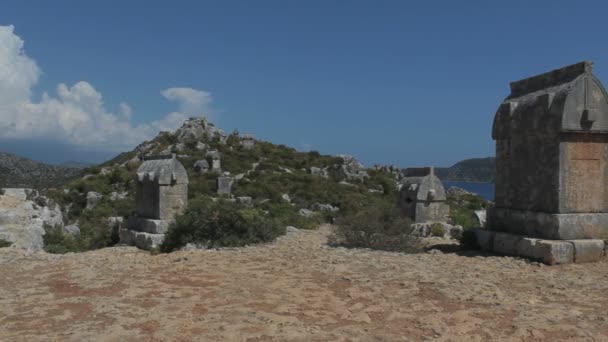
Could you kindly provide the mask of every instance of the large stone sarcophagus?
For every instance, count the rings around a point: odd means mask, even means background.
[[[601,83],[592,73],[592,63],[583,62],[520,81],[511,83],[511,93],[500,106],[495,117],[492,136],[496,143],[496,207],[490,212],[489,222],[493,229],[550,239],[580,239],[608,237],[608,194],[606,187],[608,176],[608,95]]]
[[[511,83],[511,93],[499,106],[493,123],[492,136],[496,143],[495,207],[488,212],[488,229],[497,233],[491,241],[483,237],[480,241],[494,251],[533,257],[540,252],[537,258],[550,263],[569,262],[587,248],[577,249],[577,244],[595,244],[598,256],[603,254],[601,239],[608,238],[608,164],[608,95],[601,83],[592,73],[592,62],[582,62],[576,64]],[[524,237],[528,239],[518,240],[512,236]],[[551,250],[560,252],[549,256]],[[540,243],[532,238],[543,239]]]

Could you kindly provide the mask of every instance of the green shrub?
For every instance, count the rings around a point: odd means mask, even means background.
[[[2,239],[0,239],[0,248],[10,247],[12,244],[12,242]]]
[[[432,223],[430,227],[430,235],[436,237],[443,237],[444,235],[444,226],[440,223]]]
[[[280,225],[277,221],[266,216],[261,210],[253,208],[244,208],[232,202],[222,201],[213,202],[208,199],[196,199],[191,201],[183,215],[177,216],[175,221],[168,230],[165,241],[161,247],[162,252],[170,252],[178,249],[189,243],[195,243],[204,245],[210,248],[218,247],[237,246],[273,241],[276,237],[285,233],[285,227]]]
[[[411,220],[402,216],[394,204],[377,201],[350,215],[341,217],[337,219],[336,226],[334,233],[330,238],[330,244],[348,247],[363,248],[368,248],[380,250],[395,251],[411,253],[419,252],[421,249],[418,239],[411,235]]]

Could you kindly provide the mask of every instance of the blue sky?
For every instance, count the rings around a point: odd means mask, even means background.
[[[465,158],[491,156],[495,150],[489,132],[496,107],[507,94],[509,82],[583,60],[594,60],[597,77],[608,81],[608,45],[605,39],[608,23],[605,19],[608,4],[598,1],[467,1],[209,1],[4,1],[0,15],[0,25],[14,27],[0,43],[8,45],[14,35],[24,43],[20,56],[35,62],[36,69],[16,63],[10,50],[3,67],[15,69],[13,78],[33,73],[26,81],[0,82],[0,90],[18,86],[17,97],[35,104],[23,114],[1,109],[0,149],[49,162],[70,160],[101,161],[131,147],[143,137],[153,137],[159,128],[171,127],[198,107],[223,129],[254,133],[258,138],[330,154],[351,153],[368,165],[378,163],[405,166],[433,165],[446,166]],[[72,126],[61,121],[79,117],[83,126]],[[12,127],[24,127],[22,133],[8,134]],[[174,98],[160,92],[176,88]],[[198,96],[192,107],[191,95]],[[0,78],[3,66],[0,52]]]

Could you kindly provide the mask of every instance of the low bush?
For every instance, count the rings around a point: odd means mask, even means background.
[[[441,223],[432,223],[430,227],[430,235],[434,237],[443,237],[445,232],[444,227]]]
[[[201,244],[209,248],[242,246],[249,244],[268,242],[285,233],[285,227],[280,225],[278,221],[266,215],[263,211],[253,208],[245,208],[234,203],[226,201],[221,201],[214,202],[205,198],[198,198],[191,201],[183,215],[179,215],[169,229],[164,242],[161,246],[161,251],[170,252],[178,249],[189,243]]]
[[[421,251],[419,239],[411,235],[411,220],[402,216],[397,207],[393,204],[380,201],[376,201],[359,210],[351,215],[344,216],[337,218],[336,227],[334,233],[330,238],[330,244],[336,246],[341,246],[355,248],[368,248],[380,250],[394,251],[410,253],[415,253]]]
[[[2,239],[0,239],[0,248],[10,247],[12,244],[12,242]]]

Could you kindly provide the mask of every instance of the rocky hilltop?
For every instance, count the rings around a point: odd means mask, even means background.
[[[80,175],[80,169],[69,167],[55,166],[42,163],[8,153],[0,152],[0,186],[9,187],[41,188],[54,187],[62,185]]]

